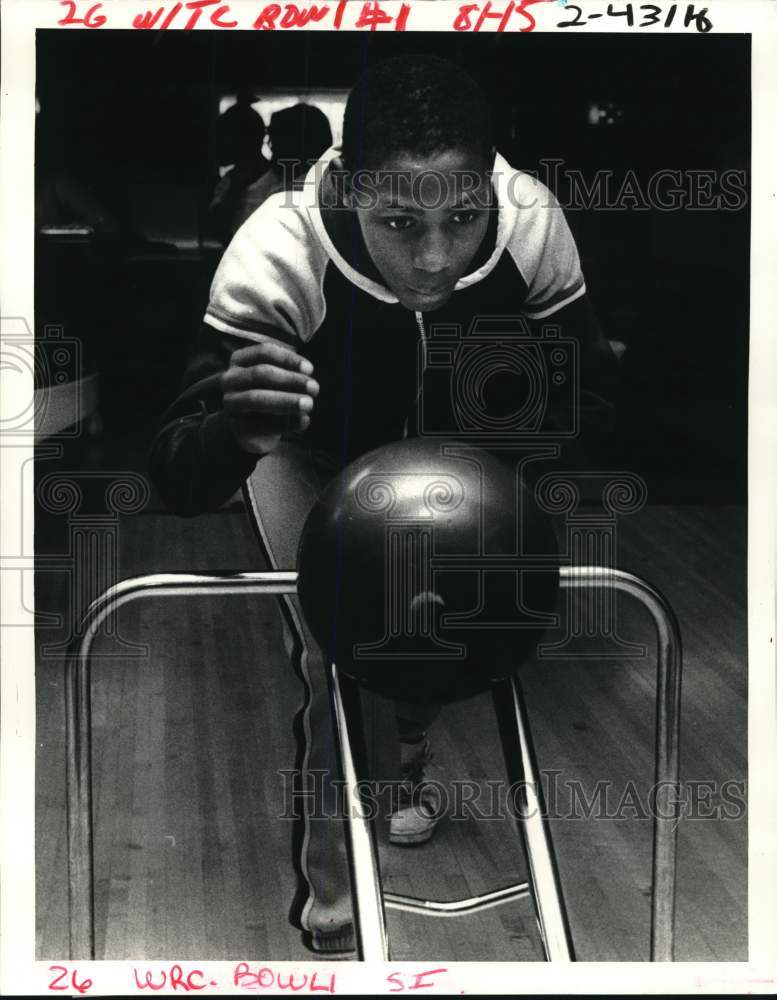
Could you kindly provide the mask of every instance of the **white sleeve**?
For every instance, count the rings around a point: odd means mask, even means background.
[[[287,194],[281,193],[270,198],[240,227],[225,252],[214,276],[204,320],[218,330],[253,340],[262,340],[269,334],[293,345],[307,342],[320,325],[325,311],[322,282],[326,261],[326,254],[309,225],[305,211],[292,202]]]
[[[585,294],[586,288],[576,244],[557,199],[541,182],[525,175],[525,185],[532,186],[531,198],[526,198],[526,191],[522,192],[517,224],[507,247],[524,279],[528,290],[523,311],[531,319],[543,319]]]

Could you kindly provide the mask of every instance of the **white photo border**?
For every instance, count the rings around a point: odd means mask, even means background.
[[[777,795],[777,692],[775,683],[777,452],[777,136],[773,127],[777,110],[777,2],[712,0],[704,5],[717,33],[744,33],[752,36],[752,242],[749,408],[748,604],[749,608],[749,961],[740,963],[581,963],[571,967],[533,963],[449,963],[449,975],[429,992],[528,993],[772,993],[777,973]],[[51,994],[52,962],[35,960],[35,629],[3,626],[0,785],[0,994]],[[2,105],[0,117],[0,222],[2,227],[0,293],[3,326],[24,321],[33,329],[35,29],[56,28],[69,7],[58,0],[5,0],[2,9]],[[32,480],[25,472],[33,458],[32,438],[3,437],[0,453],[2,496],[0,568],[27,568],[26,579],[32,580],[30,559],[33,553]],[[320,976],[336,971],[338,993],[389,993],[388,970],[419,967],[417,963],[395,962],[386,967],[356,963],[315,963]],[[94,982],[87,995],[133,995],[129,962],[61,962]],[[412,0],[406,31],[449,31],[461,4],[448,0]],[[240,993],[229,981],[235,962],[185,963],[204,971],[202,995]],[[138,10],[163,5],[167,0],[146,4],[132,0],[109,0],[100,6],[111,27],[129,29]],[[565,4],[548,1],[530,7],[538,32],[554,32]],[[5,380],[9,410],[21,413],[32,399],[32,378]],[[233,0],[227,5],[242,27],[250,27],[261,3]],[[630,30],[620,18],[600,18],[595,32],[619,33]],[[587,13],[606,10],[606,3],[578,0]],[[272,967],[291,972],[301,963],[272,962]],[[399,14],[400,2],[382,2],[388,13]],[[332,31],[330,20],[304,30]],[[217,30],[203,18],[194,30]],[[78,0],[77,9],[85,13],[94,4]],[[668,31],[685,32],[680,17]],[[31,585],[25,597],[28,612],[33,606]],[[148,968],[169,968],[170,963],[147,962]],[[94,30],[81,25],[60,30]],[[8,594],[4,594],[3,616],[8,609]]]

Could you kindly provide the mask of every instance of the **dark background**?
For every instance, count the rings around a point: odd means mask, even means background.
[[[557,158],[592,182],[596,169],[612,170],[612,190],[617,192],[625,172],[632,169],[644,185],[655,170],[750,170],[750,36],[627,36],[378,34],[91,32],[39,31],[37,45],[39,115],[37,171],[63,166],[120,218],[122,234],[98,245],[46,247],[37,258],[36,325],[54,321],[85,342],[89,365],[100,368],[105,435],[147,442],[163,409],[175,394],[188,344],[201,318],[219,250],[201,245],[202,208],[217,178],[213,137],[220,97],[248,85],[261,97],[263,87],[348,87],[370,61],[398,52],[427,51],[453,58],[474,75],[492,97],[500,127],[500,150],[514,166],[539,171],[541,159]],[[567,216],[577,238],[590,295],[608,336],[623,343],[622,453],[612,460],[645,476],[653,502],[743,501],[746,495],[750,203],[737,211],[569,210]],[[592,103],[612,104],[619,114],[612,125],[589,125],[588,106]]]

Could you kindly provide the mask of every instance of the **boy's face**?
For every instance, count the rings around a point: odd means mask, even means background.
[[[441,307],[450,297],[458,280],[466,274],[487,230],[492,191],[486,164],[481,156],[464,150],[451,150],[422,159],[410,154],[400,154],[385,164],[360,185],[358,177],[354,177],[350,203],[357,213],[363,238],[370,255],[388,287],[406,308],[416,311],[430,311]]]

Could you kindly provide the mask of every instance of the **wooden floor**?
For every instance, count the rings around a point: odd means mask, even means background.
[[[94,753],[96,785],[97,958],[116,959],[311,959],[286,916],[295,885],[281,771],[294,765],[292,718],[302,694],[283,654],[279,615],[273,599],[169,599],[121,609],[118,637],[99,639],[98,652],[122,653],[121,643],[146,643],[148,655],[100,656],[94,672]],[[676,958],[681,961],[747,958],[746,819],[735,798],[742,798],[747,771],[746,512],[742,507],[649,507],[619,523],[618,563],[650,579],[669,596],[682,626],[685,650],[682,731],[682,772],[686,794],[695,786],[700,808],[680,822]],[[648,957],[651,822],[640,812],[652,781],[654,642],[647,612],[623,598],[618,617],[620,637],[649,646],[642,660],[548,659],[526,665],[523,674],[538,759],[558,783],[552,830],[579,960],[642,960]],[[51,960],[68,954],[62,657],[40,655],[37,667],[37,956]],[[526,867],[509,819],[446,819],[431,844],[416,849],[381,847],[385,886],[388,890],[444,899],[471,894],[523,878]],[[184,521],[167,514],[152,500],[145,510],[119,523],[119,577],[157,570],[262,569],[246,518],[238,509]],[[539,960],[542,954],[530,904],[526,900],[473,916],[444,920],[389,913],[389,931],[394,959],[473,960]],[[468,779],[482,790],[481,810],[489,805],[489,782],[504,776],[488,697],[447,707],[433,731],[436,756],[449,781]],[[68,584],[62,572],[38,573],[37,610],[68,614]],[[570,816],[573,784],[592,796],[597,782],[610,782],[605,804],[618,818]],[[40,517],[36,538],[39,555],[67,551],[67,517]],[[67,637],[66,628],[39,629],[39,643],[55,643]]]

